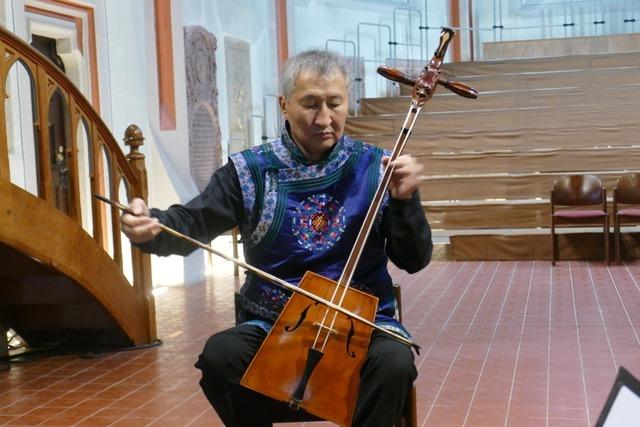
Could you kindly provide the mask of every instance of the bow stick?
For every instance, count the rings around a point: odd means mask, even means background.
[[[257,268],[245,262],[217,250],[212,247],[179,232],[159,222],[160,229],[165,232],[173,236],[186,241],[198,247],[216,255],[226,260],[236,264],[254,273],[260,277],[290,291],[299,293],[327,307],[365,324],[399,341],[412,347],[418,351],[419,347],[413,341],[391,331],[383,328],[368,320],[342,307],[324,299],[306,290],[291,284],[271,274]],[[142,216],[133,212],[129,207],[100,195],[94,194],[95,198],[133,216]]]

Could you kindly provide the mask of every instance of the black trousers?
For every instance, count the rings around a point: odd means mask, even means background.
[[[201,388],[209,401],[227,427],[272,427],[272,419],[276,418],[280,421],[297,421],[301,413],[290,410],[287,404],[276,401],[239,385],[240,379],[266,336],[262,329],[253,325],[240,325],[216,334],[209,338],[195,366],[202,371]],[[407,346],[381,333],[373,333],[369,350],[361,371],[361,382],[353,422],[353,427],[392,427],[400,417],[408,394],[417,375],[413,360],[413,353]]]

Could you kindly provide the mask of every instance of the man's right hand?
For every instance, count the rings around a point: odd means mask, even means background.
[[[128,206],[137,216],[132,215],[128,213],[124,213],[121,217],[122,230],[129,239],[135,243],[143,243],[152,240],[155,236],[161,232],[159,220],[151,217],[149,209],[144,201],[138,197],[131,200]]]

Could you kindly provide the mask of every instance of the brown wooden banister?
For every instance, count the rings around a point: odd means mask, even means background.
[[[152,293],[150,257],[131,245],[132,284],[127,281],[123,267],[130,262],[123,258],[123,245],[130,245],[129,241],[121,238],[119,214],[115,209],[110,212],[111,221],[108,221],[107,206],[93,199],[81,201],[81,180],[89,179],[91,193],[99,193],[119,202],[121,185],[125,184],[128,198],[137,197],[147,198],[147,178],[144,156],[139,150],[144,138],[140,129],[133,125],[125,132],[125,143],[130,146],[130,153],[126,156],[104,122],[85,97],[55,65],[16,35],[0,26],[0,90],[5,96],[0,105],[0,187],[3,194],[0,198],[0,241],[27,257],[34,258],[51,268],[51,274],[61,274],[90,293],[134,344],[150,343],[156,340],[155,307]],[[11,182],[8,131],[6,120],[7,78],[12,67],[18,61],[26,68],[32,81],[34,120],[34,140],[36,148],[38,184],[37,197]],[[53,187],[49,130],[49,107],[55,92],[61,95],[68,110],[67,155],[69,182],[69,208],[67,214],[58,209]],[[91,177],[79,177],[79,151],[78,130],[84,127],[90,156]],[[82,216],[85,209],[89,209],[93,224],[92,237],[83,231]],[[42,224],[32,226],[23,222],[27,220],[63,228],[48,233]],[[0,272],[0,306],[6,289],[2,285],[3,272]],[[28,206],[36,212],[21,211],[21,206]],[[0,317],[0,323],[11,323],[11,319]],[[18,300],[7,300],[3,303],[20,304]],[[34,236],[35,232],[49,234],[45,236]],[[104,195],[106,182],[110,193]],[[22,214],[22,218],[16,218],[17,211]]]

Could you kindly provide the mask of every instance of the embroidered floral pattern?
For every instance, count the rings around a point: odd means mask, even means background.
[[[310,179],[317,179],[331,174],[344,165],[351,155],[364,148],[362,143],[345,136],[340,139],[327,158],[319,163],[309,164],[305,161],[302,154],[291,138],[285,126],[283,129],[281,138],[271,143],[270,148],[275,154],[288,168],[281,170],[280,178],[286,182]]]
[[[276,309],[269,307],[265,307],[262,303],[259,304],[250,300],[242,295],[238,295],[238,303],[241,309],[238,320],[241,323],[255,324],[268,331],[270,327],[269,323],[255,319],[247,321],[247,314],[251,315],[251,317],[256,316],[266,319],[272,322],[276,320],[282,308],[282,306]]]
[[[262,248],[270,249],[272,244],[281,244],[277,232],[291,230],[286,242],[294,247],[299,245],[314,254],[321,256],[328,254],[339,246],[341,237],[345,231],[346,213],[341,199],[332,200],[326,189],[339,182],[355,168],[362,179],[358,184],[368,188],[359,187],[362,197],[370,197],[383,175],[384,168],[380,165],[380,154],[379,149],[344,136],[325,159],[318,163],[310,163],[302,155],[285,128],[280,139],[231,156],[236,167],[243,195],[245,212],[250,221],[245,221],[247,228],[242,235],[247,236],[245,249],[251,257],[257,257]],[[239,322],[247,322],[268,330],[289,296],[280,290],[260,281],[253,283],[245,283],[250,292],[240,300]],[[381,301],[375,321],[385,327],[408,335],[393,318],[393,303],[385,296]],[[354,286],[375,295],[380,294],[390,285],[389,277],[378,277],[367,286]],[[376,222],[378,227],[384,209],[389,204],[389,192],[384,197]],[[270,265],[274,261],[267,259],[266,263]],[[270,252],[265,252],[266,257],[270,256]],[[361,156],[367,156],[366,162]]]
[[[356,149],[362,148],[362,144],[356,144],[355,141],[345,138],[343,141],[343,149],[339,150],[334,157],[333,161],[320,163],[311,165],[303,165],[299,164],[287,169],[280,169],[280,178],[282,182],[288,182],[312,179],[318,179],[330,175],[342,167]]]
[[[245,230],[244,234],[250,236],[247,241],[248,245],[255,246],[259,244],[268,233],[273,223],[278,203],[279,185],[310,180],[320,180],[333,174],[340,170],[353,156],[373,148],[349,137],[342,137],[324,162],[313,164],[306,163],[300,151],[290,137],[285,124],[280,139],[254,148],[250,149],[256,158],[269,152],[277,158],[282,165],[266,170],[262,208],[258,222],[253,229]],[[231,156],[237,168],[244,199],[246,218],[252,218],[256,205],[256,189],[250,169],[244,157],[238,153]],[[247,225],[252,228],[252,223]]]
[[[257,245],[267,233],[269,230],[273,221],[277,203],[278,196],[277,185],[274,178],[274,174],[270,171],[267,171],[265,178],[266,179],[265,186],[265,192],[263,204],[262,214],[259,221],[249,239],[249,243],[252,245]]]
[[[259,290],[260,300],[261,304],[272,312],[279,313],[290,298],[290,294],[272,285],[262,285]]]
[[[292,221],[292,232],[297,239],[299,244],[304,248],[311,251],[323,251],[334,245],[340,238],[345,229],[346,223],[345,208],[327,194],[322,193],[309,197],[299,205]]]
[[[229,156],[236,169],[244,201],[245,218],[252,218],[252,212],[254,208],[256,200],[256,191],[255,184],[243,153],[235,153]],[[247,225],[250,226],[248,221],[246,221]],[[253,150],[258,151],[254,148]]]
[[[283,128],[280,139],[270,143],[270,148],[275,154],[281,162],[282,161],[288,167],[295,167],[298,163],[293,158],[291,150],[297,150],[299,153],[299,150],[295,144],[291,141],[287,131]]]

